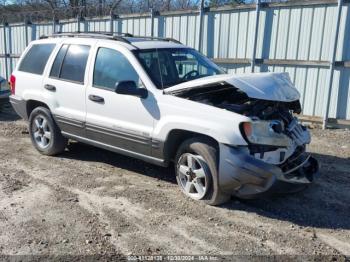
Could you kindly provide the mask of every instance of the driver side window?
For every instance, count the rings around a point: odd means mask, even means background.
[[[138,86],[139,82],[139,77],[137,73],[126,57],[121,53],[115,50],[107,48],[99,48],[96,57],[93,75],[93,85],[94,87],[106,89],[114,91],[116,82],[127,81],[134,81]]]

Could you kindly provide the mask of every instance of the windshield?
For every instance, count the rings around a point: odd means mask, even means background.
[[[188,81],[200,78],[225,73],[219,67],[194,49],[184,48],[168,48],[164,49],[158,49],[136,50],[135,54],[138,59],[158,89],[162,89]]]

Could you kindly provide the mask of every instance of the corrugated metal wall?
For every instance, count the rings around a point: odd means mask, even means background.
[[[313,116],[323,116],[325,112],[329,74],[329,64],[333,48],[333,37],[336,24],[337,7],[336,0],[297,4],[272,4],[261,7],[258,27],[256,57],[259,61],[255,65],[255,72],[289,72],[292,80],[302,95],[303,114]],[[251,62],[253,54],[256,16],[255,6],[244,6],[236,8],[224,8],[211,10],[204,13],[203,28],[202,52],[226,69],[230,73],[245,73],[251,71]],[[336,61],[341,61],[335,68],[331,97],[329,117],[350,120],[350,66],[350,17],[349,4],[344,4],[341,16],[339,40],[337,48]],[[79,21],[75,20],[59,21],[55,26],[56,32],[94,31],[119,32],[150,36],[152,32],[152,17],[148,14],[132,15],[121,15],[116,19],[112,20],[108,17]],[[6,60],[9,74],[18,60],[17,56],[22,52],[28,42],[42,35],[49,35],[53,33],[54,24],[50,21],[46,23],[23,25],[25,24],[13,24],[6,26],[4,35],[4,26],[0,27],[0,75],[6,75],[4,54],[10,54]],[[191,47],[199,48],[200,13],[194,10],[185,12],[162,13],[155,16],[153,20],[153,32],[155,36],[174,38]]]

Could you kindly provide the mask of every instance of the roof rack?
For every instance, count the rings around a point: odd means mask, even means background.
[[[180,44],[182,44],[181,42],[175,39],[171,38],[164,37],[166,38],[161,37],[147,36],[138,36],[134,35],[131,37],[145,39],[154,40],[158,40],[163,41],[172,42]]]
[[[128,33],[118,33],[114,34],[105,32],[75,32],[65,33],[60,32],[53,34],[50,36],[40,36],[40,39],[43,39],[51,37],[73,37],[94,38],[103,39],[114,40],[124,42],[134,46],[135,47],[132,43],[128,38],[136,38],[152,40],[156,40],[172,42],[180,44],[182,44],[181,42],[175,39],[171,38],[167,38],[148,36],[136,36],[132,34]]]
[[[130,34],[125,34],[125,37],[117,35],[114,35],[106,33],[95,33],[97,32],[91,33],[87,33],[73,32],[71,33],[57,33],[53,34],[50,36],[41,36],[40,39],[42,39],[52,37],[74,37],[93,38],[104,39],[115,40],[123,42],[130,44],[130,43],[131,42],[124,38]]]

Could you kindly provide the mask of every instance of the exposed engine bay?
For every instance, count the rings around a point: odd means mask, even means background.
[[[248,135],[246,130],[241,131],[246,134],[246,139],[248,142],[248,149],[250,154],[259,159],[271,164],[280,165],[287,161],[293,154],[302,154],[305,150],[305,145],[310,143],[310,135],[308,130],[298,122],[297,118],[293,117],[293,113],[300,114],[301,108],[299,100],[288,102],[272,101],[253,98],[248,97],[246,93],[226,82],[220,82],[207,85],[199,88],[182,90],[172,94],[183,98],[213,106],[244,115],[252,119],[251,128]]]

